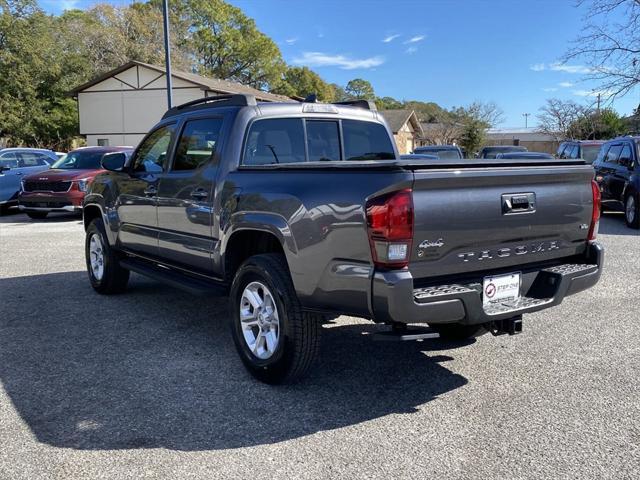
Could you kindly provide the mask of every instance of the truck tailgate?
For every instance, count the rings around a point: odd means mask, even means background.
[[[499,166],[482,166],[475,162],[466,167],[414,169],[413,199],[414,207],[414,227],[413,244],[409,268],[414,279],[439,277],[454,274],[494,270],[512,267],[517,271],[518,267],[525,264],[567,257],[584,252],[592,213],[592,187],[593,169],[588,165],[564,164],[549,165],[503,164]]]

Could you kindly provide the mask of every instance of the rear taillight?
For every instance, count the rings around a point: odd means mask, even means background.
[[[414,218],[412,194],[411,188],[379,196],[366,203],[366,210],[368,233],[374,263],[378,266],[388,268],[403,268],[408,265],[413,235],[413,228]]]
[[[601,210],[601,196],[599,184],[593,179],[591,185],[592,187],[592,191],[593,201],[591,223],[589,228],[588,239],[590,241],[594,241],[597,235]]]

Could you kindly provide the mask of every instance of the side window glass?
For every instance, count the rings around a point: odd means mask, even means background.
[[[577,145],[573,145],[573,146],[567,149],[567,153],[566,157],[570,159],[577,159],[579,156],[579,146]]]
[[[243,165],[261,165],[305,162],[304,133],[302,119],[266,119],[255,121],[251,126],[247,138],[243,158]]]
[[[560,144],[560,145],[557,151],[556,156],[559,158],[563,158],[563,153],[566,146],[565,144]]]
[[[18,166],[18,157],[16,153],[14,152],[8,152],[0,156],[0,165],[6,168],[17,168]]]
[[[339,133],[339,126],[338,122],[332,121],[321,121],[307,120],[306,123],[309,161],[341,161]]]
[[[605,162],[606,157],[609,149],[610,147],[609,145],[603,144],[598,153],[597,157],[594,163],[599,165]]]
[[[145,139],[136,152],[133,164],[133,172],[160,173],[163,171],[163,166],[175,127],[175,125],[169,125],[158,128]]]
[[[33,167],[41,165],[40,161],[39,159],[40,155],[35,153],[29,152],[21,152],[20,155],[19,167]]]
[[[632,161],[632,154],[630,146],[627,143],[623,148],[621,152],[620,157],[618,162],[621,166],[628,167],[631,165]]]
[[[193,120],[186,122],[177,147],[174,161],[172,171],[184,171],[193,170],[198,168],[210,161],[215,152],[217,146],[222,125],[222,118],[213,118],[211,119],[205,119]]]
[[[622,149],[622,145],[614,145],[612,146],[611,146],[607,153],[606,158],[606,163],[615,164],[617,163]]]

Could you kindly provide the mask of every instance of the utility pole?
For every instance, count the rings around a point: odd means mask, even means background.
[[[601,95],[599,92],[597,95],[597,112],[599,115],[600,111],[601,99]]]
[[[163,0],[163,13],[164,35],[165,61],[167,93],[167,108],[172,109],[172,76],[171,72],[170,49],[169,20],[168,0]]]
[[[524,113],[521,115],[525,117],[525,128],[528,128],[528,117],[532,114],[528,113]]]

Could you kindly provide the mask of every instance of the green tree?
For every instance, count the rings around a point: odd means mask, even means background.
[[[346,86],[345,91],[348,96],[353,99],[362,99],[373,100],[375,99],[375,95],[373,87],[369,81],[362,79],[358,78],[349,81]]]
[[[386,96],[384,97],[376,97],[375,101],[377,108],[381,110],[398,109],[403,109],[403,102],[399,101],[392,97]]]
[[[487,128],[485,123],[477,119],[469,118],[463,123],[459,143],[466,151],[470,155],[478,150],[484,142]]]
[[[608,108],[598,111],[591,110],[573,123],[570,129],[576,133],[576,138],[587,139],[610,139],[625,133],[626,127],[624,119],[612,108]]]
[[[246,16],[240,9],[221,0],[187,0],[179,2],[172,2],[172,22],[185,28],[186,37],[181,44],[191,53],[199,73],[217,78],[235,81],[265,90],[278,85],[285,71],[286,65],[276,44],[256,27],[254,20]],[[158,4],[161,0],[152,0],[152,4]]]
[[[306,97],[310,94],[316,94],[319,101],[329,102],[334,101],[335,92],[332,86],[327,83],[316,73],[306,67],[289,67],[285,72],[282,81],[272,90],[276,93],[292,96]]]
[[[4,137],[13,145],[60,147],[77,132],[77,115],[74,100],[67,96],[63,55],[56,40],[56,34],[52,19],[36,6],[35,1],[25,0],[0,0],[0,113],[0,137]]]

